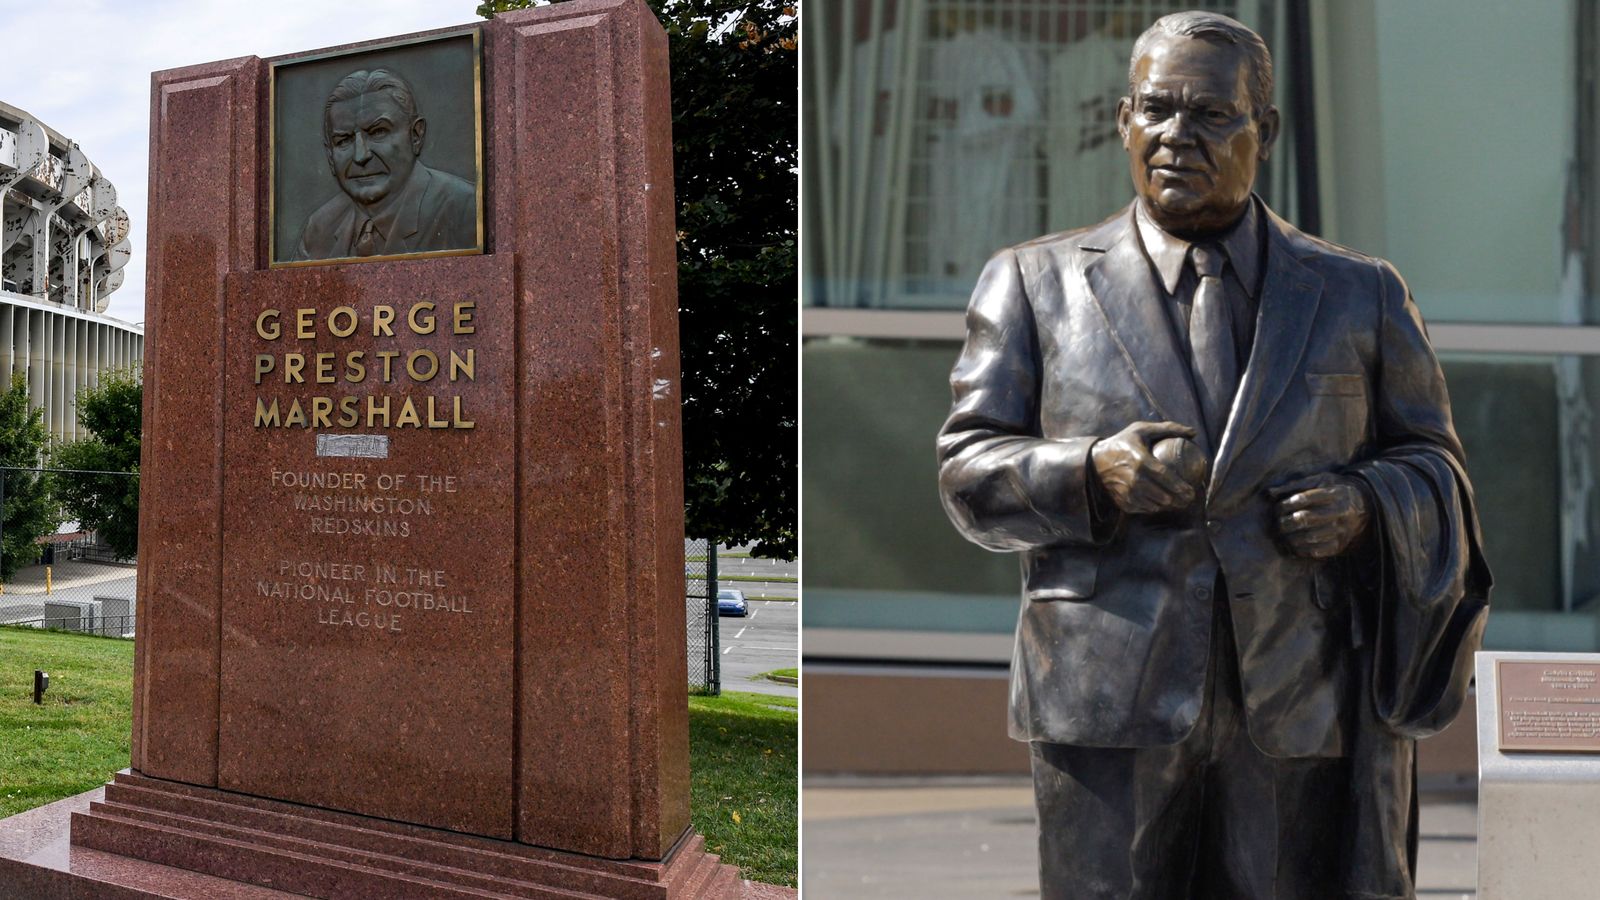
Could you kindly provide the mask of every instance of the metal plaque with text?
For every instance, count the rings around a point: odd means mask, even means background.
[[[1496,661],[1499,718],[1499,748],[1502,752],[1517,751],[1600,753],[1600,664],[1558,660],[1501,660]]]

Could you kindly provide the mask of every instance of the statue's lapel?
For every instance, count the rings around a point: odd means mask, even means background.
[[[1260,296],[1256,330],[1250,356],[1215,458],[1208,495],[1214,497],[1230,467],[1260,431],[1298,369],[1318,311],[1323,283],[1322,278],[1299,261],[1286,233],[1289,226],[1267,210],[1267,270]]]
[[[1187,359],[1165,306],[1167,299],[1138,240],[1130,206],[1128,213],[1099,227],[1079,241],[1081,248],[1105,251],[1085,267],[1084,274],[1089,291],[1109,326],[1109,334],[1130,365],[1135,382],[1164,419],[1196,428],[1196,441],[1209,458],[1210,450]]]

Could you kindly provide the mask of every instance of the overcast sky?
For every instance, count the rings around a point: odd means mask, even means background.
[[[265,0],[259,3],[209,2],[202,0],[74,0],[70,3],[0,0],[0,19],[7,39],[0,60],[0,100],[22,109],[78,144],[117,189],[119,202],[130,214],[134,252],[123,287],[112,295],[108,314],[133,322],[144,321],[150,91],[150,72],[245,55],[267,57],[477,21],[477,0],[390,0],[358,4],[329,0]]]

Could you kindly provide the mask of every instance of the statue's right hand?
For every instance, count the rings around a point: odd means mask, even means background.
[[[1169,437],[1195,438],[1196,433],[1193,428],[1172,422],[1135,422],[1113,436],[1099,440],[1091,448],[1090,459],[1102,486],[1118,508],[1129,514],[1144,514],[1181,510],[1195,501],[1195,489],[1175,469],[1156,458],[1150,449],[1156,442]]]

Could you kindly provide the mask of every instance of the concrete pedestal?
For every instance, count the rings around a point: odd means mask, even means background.
[[[1476,657],[1479,765],[1478,900],[1569,900],[1600,895],[1600,872],[1594,857],[1595,833],[1600,824],[1600,754],[1565,752],[1501,752],[1499,726],[1501,699],[1496,671],[1497,660],[1600,664],[1599,654],[1502,653],[1479,652]]]

